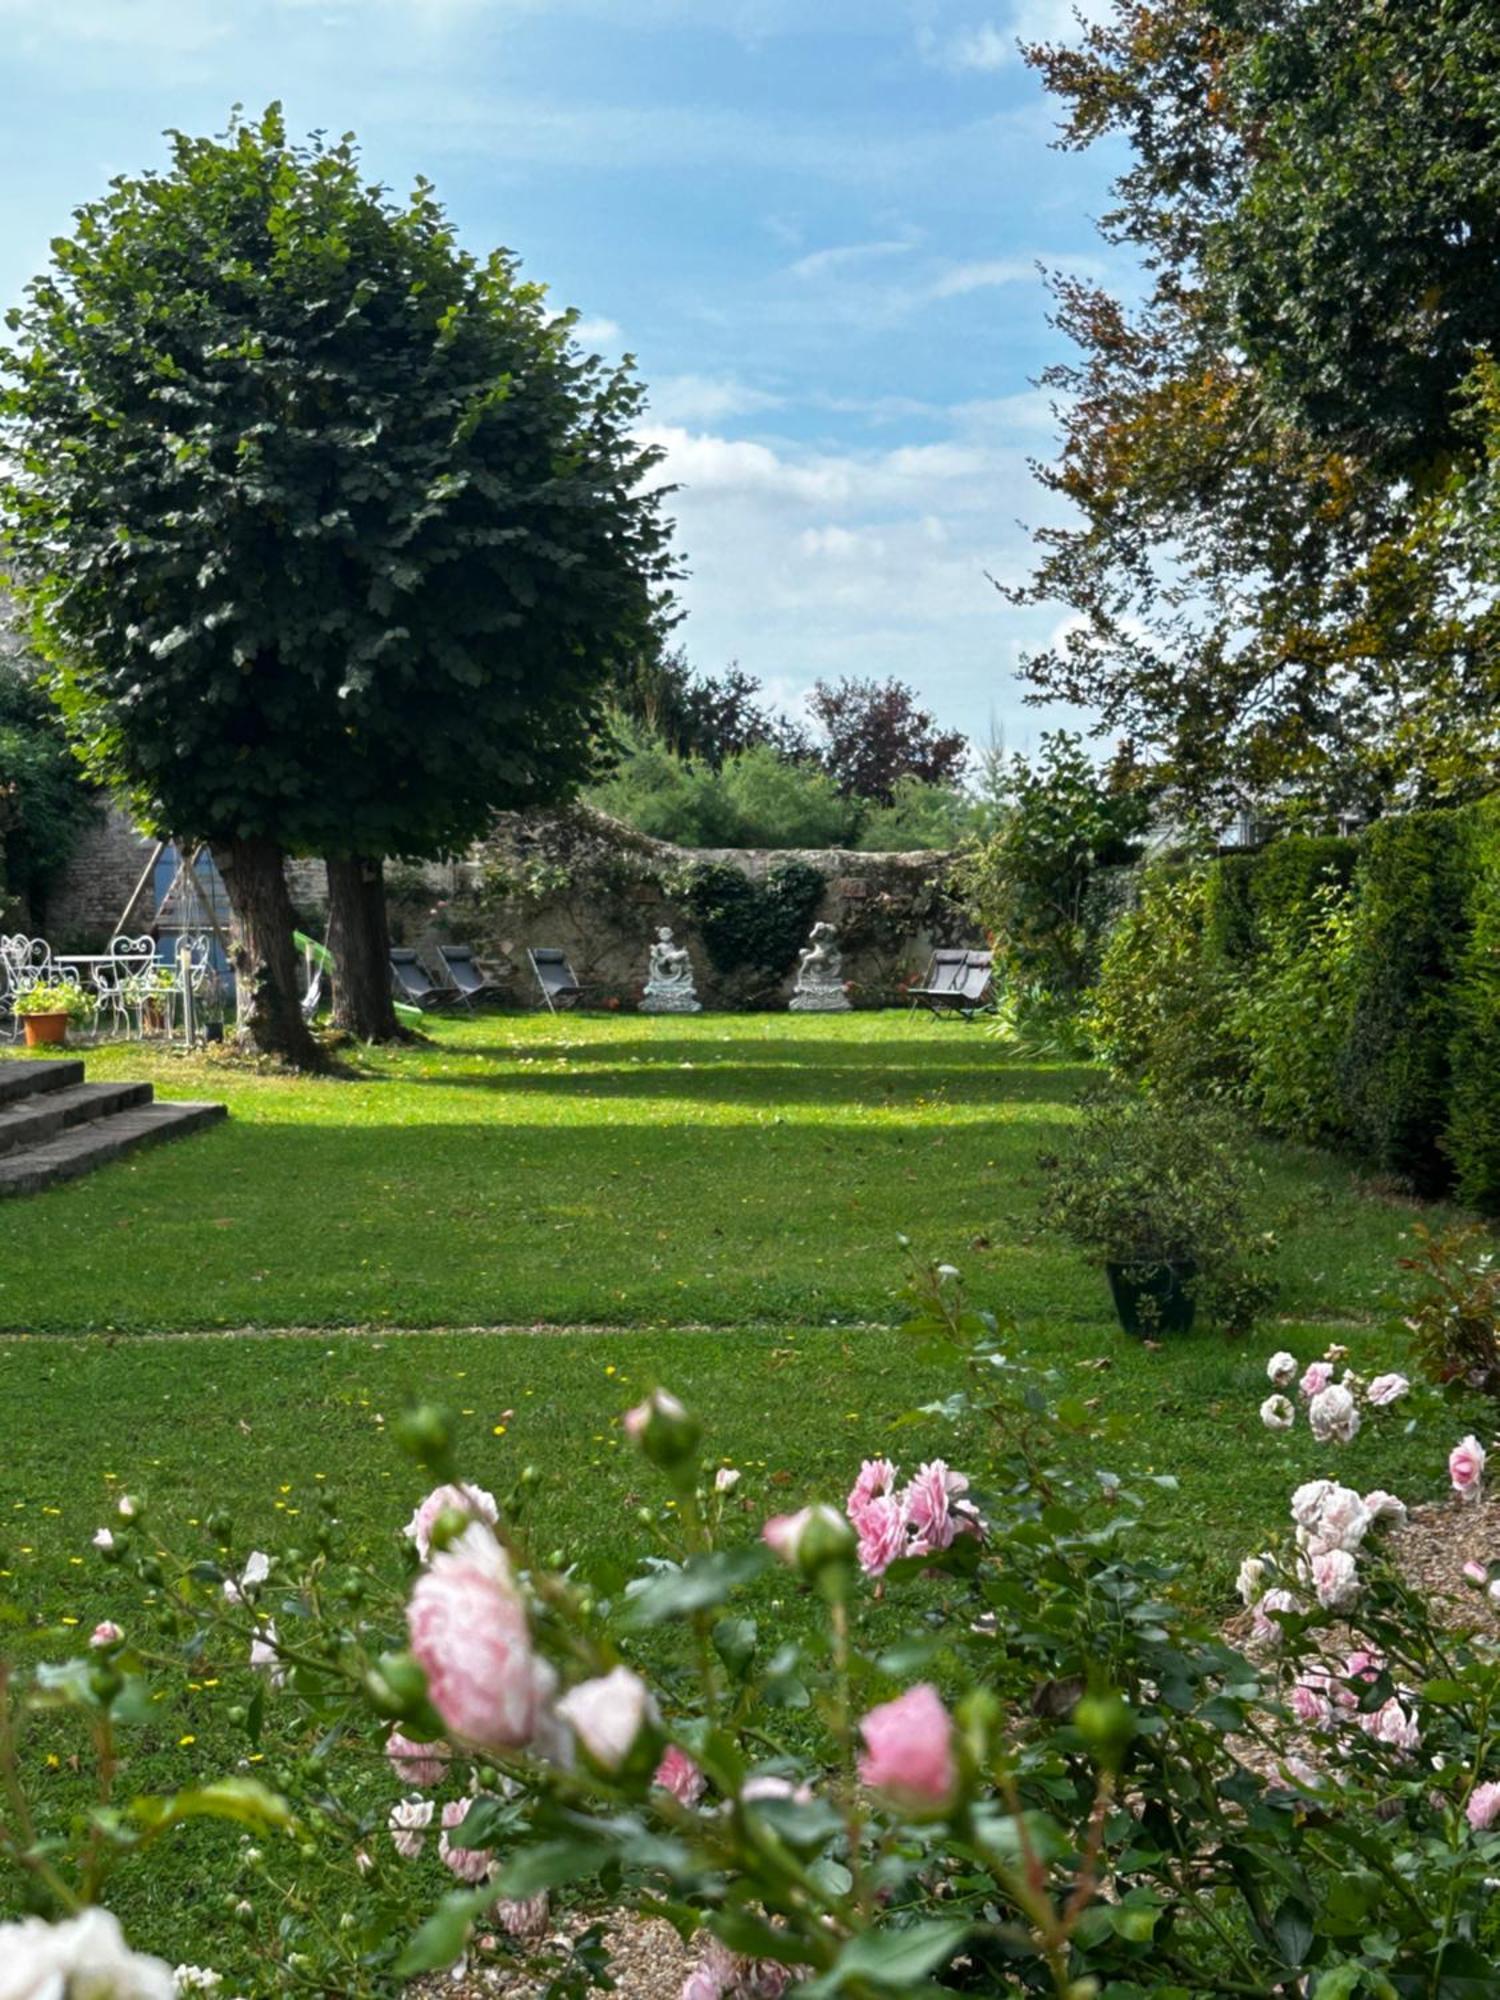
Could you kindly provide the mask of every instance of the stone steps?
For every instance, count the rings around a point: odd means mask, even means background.
[[[15,1062],[0,1060],[0,1198],[31,1194],[62,1181],[74,1179],[139,1148],[190,1133],[227,1116],[225,1105],[209,1102],[156,1103],[150,1083],[86,1084],[82,1062],[62,1060]]]

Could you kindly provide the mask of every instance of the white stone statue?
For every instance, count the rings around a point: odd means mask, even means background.
[[[851,1004],[843,983],[841,954],[838,947],[835,927],[826,921],[814,924],[807,947],[801,953],[795,990],[789,1006],[792,1011],[849,1011]]]
[[[641,1006],[643,1013],[697,1013],[702,1008],[696,996],[693,971],[687,949],[674,943],[672,929],[664,926],[657,930],[657,941],[651,946],[646,984]]]

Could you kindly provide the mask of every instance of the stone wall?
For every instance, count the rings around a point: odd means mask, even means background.
[[[781,969],[717,968],[694,917],[687,885],[695,868],[725,865],[761,889],[791,862],[813,869],[823,878],[823,893],[808,919],[835,924],[856,1003],[881,1004],[896,996],[903,981],[922,972],[937,944],[982,942],[946,890],[952,858],[936,854],[869,854],[847,851],[688,850],[650,839],[584,807],[553,816],[499,815],[493,835],[462,862],[388,867],[393,936],[431,957],[439,941],[470,943],[493,965],[516,1005],[534,1006],[538,995],[526,955],[529,945],[565,949],[592,1002],[629,1008],[637,1004],[654,931],[668,924],[691,953],[701,998],[710,1006],[783,1005],[792,989],[795,953]],[[45,929],[55,949],[96,949],[112,933],[155,845],[112,809],[86,835],[49,901]],[[288,865],[289,890],[299,915],[320,931],[328,900],[323,864],[299,859]],[[145,926],[153,907],[149,887],[134,912],[131,928]]]

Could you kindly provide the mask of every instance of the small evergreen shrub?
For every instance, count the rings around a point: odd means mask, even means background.
[[[1342,1106],[1333,1084],[1352,1021],[1354,904],[1351,894],[1331,870],[1307,904],[1295,907],[1278,920],[1267,920],[1265,951],[1246,970],[1230,1004],[1229,1031],[1244,1053],[1243,1104],[1265,1129],[1313,1143],[1333,1143],[1346,1137]]]
[[[760,885],[731,864],[704,864],[689,870],[682,886],[683,898],[700,930],[715,969],[724,974],[755,974],[764,986],[772,986],[786,974],[808,933],[826,888],[823,876],[807,863],[792,861],[774,866]]]

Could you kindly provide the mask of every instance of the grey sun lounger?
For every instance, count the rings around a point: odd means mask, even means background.
[[[440,1007],[453,1001],[452,991],[435,986],[419,959],[415,948],[392,948],[389,955],[393,985],[398,998],[421,1009]]]
[[[472,1007],[480,1002],[503,999],[505,989],[498,983],[488,978],[481,969],[471,948],[463,946],[439,945],[437,949],[438,958],[452,983],[454,997],[462,1004]]]
[[[528,956],[542,992],[543,1001],[550,1012],[577,1005],[582,996],[582,990],[564,952],[559,949],[541,947],[528,950]]]
[[[948,985],[934,987],[921,995],[936,1017],[957,1016],[971,1022],[979,1013],[995,1011],[992,953],[985,951],[966,951],[959,955],[963,962]]]

